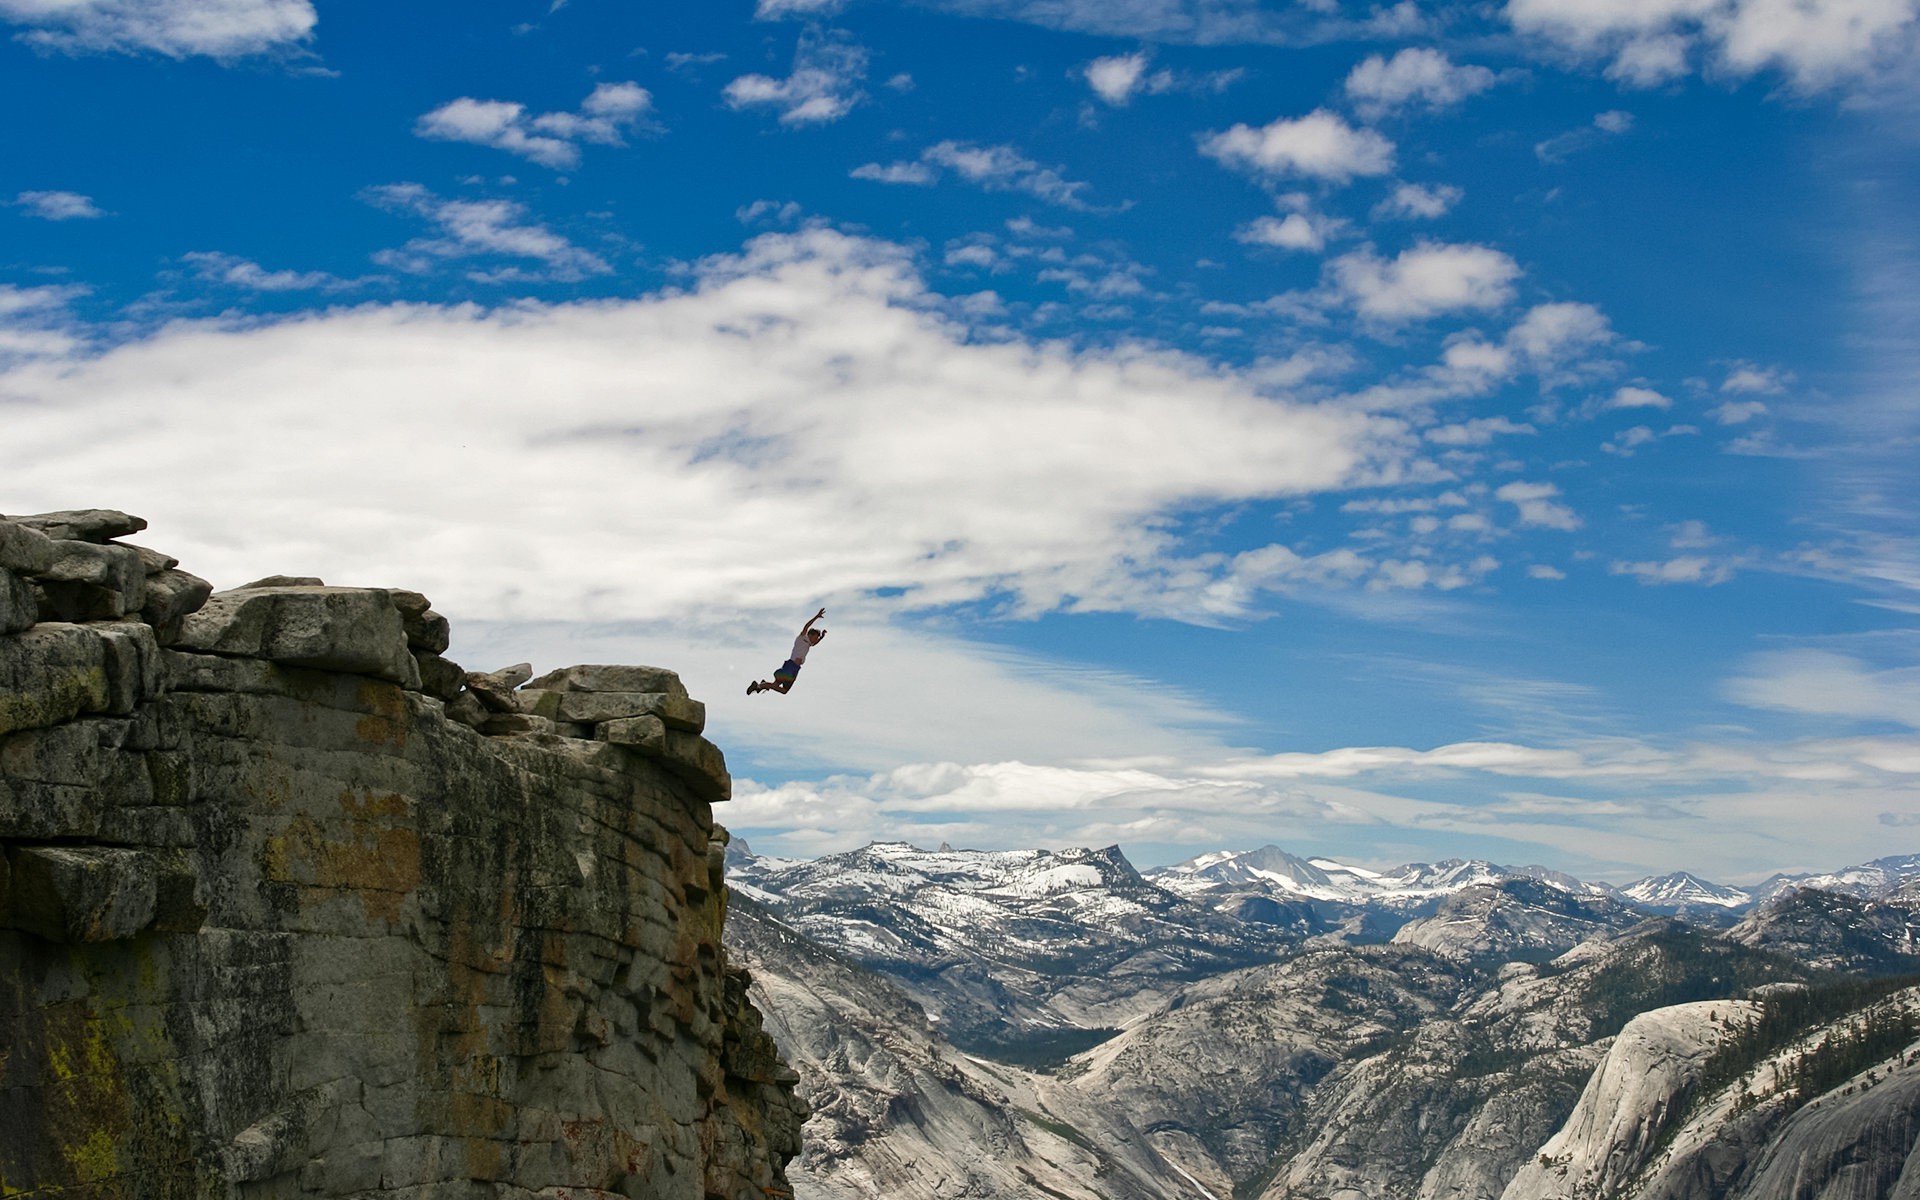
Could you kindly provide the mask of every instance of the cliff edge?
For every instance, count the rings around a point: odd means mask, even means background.
[[[279,577],[218,594],[167,556],[122,542],[146,523],[115,511],[0,518],[0,1130],[0,1195],[33,1197],[498,1197],[753,1200],[789,1194],[784,1174],[806,1112],[723,947],[725,834],[710,813],[730,792],[722,753],[700,735],[705,712],[669,670],[618,665],[469,674],[447,660],[448,624],[416,593]]]

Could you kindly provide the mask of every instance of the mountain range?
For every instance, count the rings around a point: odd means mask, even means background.
[[[982,852],[881,843],[811,861],[762,858],[737,839],[729,849],[729,944],[753,972],[755,995],[815,1110],[794,1176],[798,1197],[1173,1197],[1533,1200],[1548,1195],[1688,1198],[1891,1195],[1920,1132],[1920,981],[1920,882],[1920,856],[1893,857],[1822,875],[1780,876],[1739,894],[1684,873],[1613,888],[1542,868],[1455,861],[1374,871],[1266,847],[1137,871],[1117,848]],[[1768,1154],[1804,1142],[1855,1190],[1789,1191]]]

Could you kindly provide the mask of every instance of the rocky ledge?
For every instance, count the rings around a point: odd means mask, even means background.
[[[170,557],[123,541],[146,524],[121,512],[92,510],[0,519],[0,1123],[0,1195],[35,1197],[629,1197],[745,1200],[784,1194],[804,1109],[722,945],[725,834],[710,814],[731,788],[722,752],[703,737],[704,709],[667,669],[597,665],[468,673],[447,659],[449,625],[419,593],[278,576],[218,594]]]

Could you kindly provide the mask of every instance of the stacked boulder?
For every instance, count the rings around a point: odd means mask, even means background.
[[[404,1200],[456,1195],[751,1200],[783,1193],[805,1112],[723,946],[725,834],[709,807],[731,795],[724,757],[703,735],[705,711],[671,670],[583,664],[533,678],[531,665],[471,674],[447,658],[450,626],[417,591],[329,586],[313,576],[276,576],[218,593],[171,558],[123,541],[146,523],[121,512],[92,510],[0,519],[0,1131],[0,1195],[374,1196]]]

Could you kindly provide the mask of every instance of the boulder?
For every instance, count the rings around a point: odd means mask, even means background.
[[[520,694],[524,698],[530,695],[542,697],[535,707],[527,708],[523,703],[523,711],[535,711],[558,720],[591,723],[637,717],[656,717],[668,727],[697,734],[704,729],[705,708],[703,704],[686,696],[663,692],[536,692],[532,689],[523,689]]]
[[[28,630],[0,638],[0,734],[51,725],[83,714],[128,714],[159,691],[161,676],[158,645],[151,627],[136,623],[81,625],[45,621]]]
[[[240,591],[282,587],[320,587],[325,586],[322,580],[317,577],[302,576],[272,575],[243,585],[233,590]]]
[[[139,553],[132,548],[79,541],[55,542],[51,562],[35,576],[41,592],[40,619],[72,621],[113,620],[138,611],[144,603],[147,572]]]
[[[23,576],[0,566],[0,635],[14,633],[31,627],[38,619],[39,599],[33,586]]]
[[[20,846],[9,852],[9,925],[56,942],[96,942],[130,938],[152,923],[156,914],[159,874],[153,858],[142,851],[110,847]]]
[[[665,693],[684,698],[688,694],[677,673],[663,668],[632,665],[602,665],[589,664],[565,667],[532,680],[529,686],[535,689],[569,692]]]
[[[651,756],[663,756],[666,752],[666,728],[659,718],[651,716],[637,716],[607,721],[596,727],[595,739],[613,744],[628,746]]]
[[[228,655],[261,658],[286,664],[372,676],[418,690],[420,684],[419,671],[406,642],[401,615],[386,590],[296,585],[250,588],[212,594],[203,607],[183,620],[175,644],[181,649]]]
[[[55,540],[100,543],[146,529],[148,524],[144,519],[114,510],[88,509],[13,516],[11,521],[38,531]]]
[[[474,693],[463,691],[447,702],[445,711],[448,718],[471,727],[477,730],[483,727],[491,713],[476,697]]]
[[[167,569],[147,577],[144,601],[140,611],[141,619],[157,627],[167,626],[200,609],[212,594],[212,584],[186,571]]]
[[[466,681],[466,672],[457,664],[435,653],[427,653],[416,650],[413,655],[420,675],[422,692],[444,701],[452,701],[461,693]]]
[[[13,520],[0,519],[0,567],[30,575],[46,570],[53,560],[55,543],[43,533]]]
[[[115,543],[135,552],[140,559],[146,572],[149,576],[178,567],[179,560],[169,555],[130,543]]]
[[[514,691],[532,676],[531,663],[521,663],[491,672],[468,672],[466,678],[467,687],[491,712],[510,713],[520,711]]]
[[[661,756],[663,765],[694,786],[697,796],[711,804],[731,800],[731,782],[722,751],[715,744],[697,735],[669,729],[665,733],[665,753]]]

